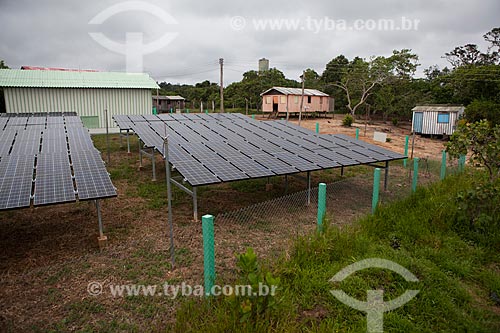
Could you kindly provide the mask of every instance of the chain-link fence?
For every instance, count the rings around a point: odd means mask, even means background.
[[[215,216],[215,234],[216,262],[218,272],[231,271],[235,266],[235,254],[246,252],[247,248],[252,247],[261,258],[274,259],[282,257],[287,257],[295,239],[300,236],[315,232],[317,225],[318,187],[314,187],[309,190],[305,190],[275,198],[239,209],[220,213]],[[369,171],[327,185],[326,197],[327,223],[339,226],[350,223],[372,210],[373,172]],[[384,170],[382,170],[380,189],[380,202],[385,203],[410,195],[412,191],[414,168],[418,164],[418,186],[425,186],[440,180],[442,169],[440,156],[415,159],[417,163],[413,160],[408,160],[406,169],[401,162],[395,162],[391,164],[386,191],[384,188]],[[461,167],[459,161],[447,159],[446,175],[459,172]]]

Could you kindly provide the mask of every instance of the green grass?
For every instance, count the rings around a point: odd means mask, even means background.
[[[459,193],[473,189],[480,174],[467,174],[449,178],[443,182],[426,188],[422,188],[409,198],[381,207],[376,214],[367,216],[354,225],[341,229],[328,227],[323,235],[314,234],[298,240],[289,260],[278,260],[270,270],[281,280],[277,306],[267,308],[251,320],[242,316],[241,310],[243,299],[219,298],[208,301],[188,300],[177,313],[177,323],[168,330],[180,332],[219,332],[223,331],[240,332],[366,332],[366,315],[339,302],[328,292],[333,289],[340,289],[355,298],[366,301],[366,290],[383,288],[385,301],[396,298],[408,289],[421,290],[416,298],[405,305],[384,315],[384,331],[390,332],[500,332],[500,312],[489,296],[490,292],[500,293],[500,244],[484,245],[471,241],[456,225],[459,212],[456,199]],[[407,282],[395,272],[378,269],[367,269],[356,273],[336,285],[328,280],[347,265],[366,258],[382,258],[391,260],[405,267],[418,277],[419,282]]]

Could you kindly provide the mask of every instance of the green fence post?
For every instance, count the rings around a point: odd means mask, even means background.
[[[170,108],[170,112],[172,115],[173,112],[173,108]]]
[[[356,140],[360,139],[359,138],[359,128],[356,128]]]
[[[316,133],[320,134],[319,133],[319,124],[320,123],[316,122]]]
[[[321,183],[319,184],[318,195],[318,201],[317,222],[317,228],[318,232],[322,232],[323,230],[323,221],[326,211],[326,185],[325,183]]]
[[[443,150],[442,153],[441,168],[440,175],[440,179],[443,180],[446,176],[446,157],[447,155],[445,150]]]
[[[380,176],[380,168],[375,168],[374,173],[373,193],[372,198],[372,214],[374,214],[378,205],[379,199]]]
[[[211,215],[203,215],[202,218],[203,247],[204,255],[204,284],[205,296],[210,296],[211,294],[212,288],[215,282],[215,260],[214,237],[214,217]]]
[[[412,192],[415,192],[417,187],[418,175],[418,168],[419,158],[414,158],[413,178],[412,183]]]
[[[407,156],[408,156],[409,137],[408,134],[405,138],[405,146],[404,155]],[[407,166],[407,159],[406,157],[403,161],[403,164],[406,169]]]
[[[207,110],[209,109],[205,109],[205,114],[208,114],[209,111]]]
[[[255,115],[253,113],[252,118],[253,119],[255,119]]]
[[[465,167],[466,155],[460,155],[459,157],[458,164],[458,168],[460,173],[464,171]]]

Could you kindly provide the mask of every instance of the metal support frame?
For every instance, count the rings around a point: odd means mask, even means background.
[[[307,171],[307,181],[308,185],[307,200],[307,206],[309,206],[311,201],[311,175],[310,171]]]
[[[152,180],[154,181],[158,180],[156,178],[156,174],[155,155],[155,149],[154,147],[150,147],[144,146],[141,148],[141,144],[139,141],[139,146],[140,164],[140,168],[142,168],[142,156],[145,155],[151,158],[152,166],[152,176],[153,176]],[[150,152],[146,150],[151,150],[151,152]]]
[[[389,161],[386,161],[385,163],[384,183],[384,191],[387,191],[388,187],[388,183],[389,169]]]
[[[198,221],[198,213],[197,196],[197,188],[195,187],[194,186],[192,190],[193,206],[193,217],[194,221]]]
[[[344,166],[341,166],[341,174],[339,175],[344,176]]]
[[[170,181],[173,185],[177,186],[178,188],[186,193],[191,196],[192,196],[193,200],[193,217],[194,221],[198,221],[198,215],[197,194],[197,188],[193,186],[192,190],[191,190],[179,182],[174,179],[171,178]]]
[[[127,145],[127,153],[129,154],[131,153],[130,148],[130,141],[129,137],[130,131],[129,129],[124,130],[120,129],[119,135],[120,143],[120,147],[124,146],[123,145],[122,142],[122,138],[125,137],[126,137]],[[122,131],[126,131],[125,134],[123,134],[124,132]]]
[[[389,162],[391,161],[385,161],[384,167],[376,164],[369,163],[365,165],[367,165],[375,168],[384,169],[384,191],[387,191],[388,187],[389,166]]]
[[[104,237],[103,229],[103,225],[102,220],[100,206],[99,199],[95,200],[95,204],[97,212],[98,221],[99,231],[99,236],[100,238]]]
[[[167,190],[168,210],[168,216],[170,236],[170,249],[172,269],[174,269],[175,265],[175,253],[173,233],[173,228],[172,205],[171,182],[171,176],[169,164],[168,145],[168,136],[164,140],[165,163],[166,173]]]

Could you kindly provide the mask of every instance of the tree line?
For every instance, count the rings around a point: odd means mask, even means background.
[[[325,68],[321,74],[310,68],[305,70],[305,87],[323,91],[335,99],[335,108],[337,113],[349,113],[353,115],[364,115],[368,111],[370,115],[377,115],[386,119],[410,119],[412,108],[418,104],[462,104],[467,106],[467,115],[477,120],[485,118],[500,124],[500,28],[495,28],[482,36],[489,46],[482,52],[475,43],[458,46],[443,55],[451,66],[440,69],[437,65],[424,69],[425,78],[414,77],[419,65],[419,57],[410,49],[394,50],[389,57],[375,56],[365,59],[358,57],[349,59],[343,55],[338,55],[326,64]],[[261,72],[251,70],[244,73],[241,81],[232,83],[225,88],[224,96],[225,108],[243,108],[247,105],[252,109],[259,111],[262,103],[260,94],[273,86],[300,87],[299,81],[286,78],[282,71],[276,68]],[[219,105],[219,84],[208,81],[204,81],[193,85],[182,85],[163,82],[159,83],[161,95],[181,95],[188,100],[187,107],[198,108],[203,101],[204,108],[211,108],[212,101]]]

